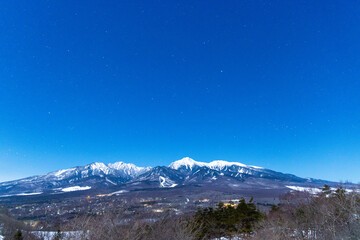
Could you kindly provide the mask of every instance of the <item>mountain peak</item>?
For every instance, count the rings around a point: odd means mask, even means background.
[[[207,163],[198,162],[194,160],[193,159],[188,157],[185,157],[181,159],[174,162],[169,165],[169,167],[176,170],[180,168],[180,167],[184,167],[191,170],[194,166],[205,166],[206,164]]]
[[[108,167],[115,169],[121,169],[125,167],[130,168],[128,167],[133,167],[133,168],[137,167],[135,165],[131,163],[127,163],[120,161],[119,162],[111,163],[107,164]]]

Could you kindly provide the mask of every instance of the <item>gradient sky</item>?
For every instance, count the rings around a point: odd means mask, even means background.
[[[140,166],[168,165],[172,161],[188,156],[200,161],[225,160],[260,166],[301,176],[331,180],[360,182],[360,1],[269,1],[245,0],[231,1],[139,1],[135,0],[107,1],[19,1],[0,2],[0,182],[98,161],[107,163],[118,161],[131,162]]]

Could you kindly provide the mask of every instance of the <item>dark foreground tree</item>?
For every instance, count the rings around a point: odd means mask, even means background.
[[[60,230],[59,228],[53,238],[53,240],[62,240],[63,238],[62,234]]]
[[[23,240],[23,236],[21,230],[17,230],[14,236],[14,240]]]
[[[233,202],[229,202],[228,204],[220,203],[218,204],[216,209],[211,208],[207,208],[200,210],[195,214],[194,219],[194,223],[198,230],[197,237],[201,239],[205,239],[220,238],[226,236],[239,235],[244,236],[248,236],[254,229],[255,224],[265,217],[260,211],[258,211],[254,203],[251,201],[247,203],[245,199],[241,199],[237,204]]]

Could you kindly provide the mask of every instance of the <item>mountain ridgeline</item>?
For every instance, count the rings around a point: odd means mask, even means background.
[[[163,166],[151,167],[138,167],[130,163],[117,162],[112,164],[107,164],[96,162],[85,166],[81,166],[49,173],[45,175],[35,176],[13,181],[0,183],[0,197],[21,196],[25,196],[45,194],[57,194],[78,191],[88,191],[93,190],[102,191],[106,191],[107,189],[118,190],[123,193],[140,189],[171,189],[197,187],[211,188],[215,191],[223,191],[276,190],[289,191],[295,187],[300,188],[319,187],[325,184],[335,185],[336,184],[328,181],[307,178],[303,178],[290,174],[286,174],[259,167],[246,165],[237,162],[215,161],[208,163],[194,161],[193,159],[187,157],[172,163],[167,167]]]

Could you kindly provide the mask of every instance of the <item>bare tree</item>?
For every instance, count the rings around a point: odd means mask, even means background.
[[[360,239],[360,193],[355,189],[347,193],[344,189],[340,188],[335,191],[325,192],[316,195],[312,195],[307,193],[295,193],[289,194],[282,199],[282,203],[279,209],[276,209],[270,212],[266,220],[262,222],[253,238],[256,239],[330,239]]]

